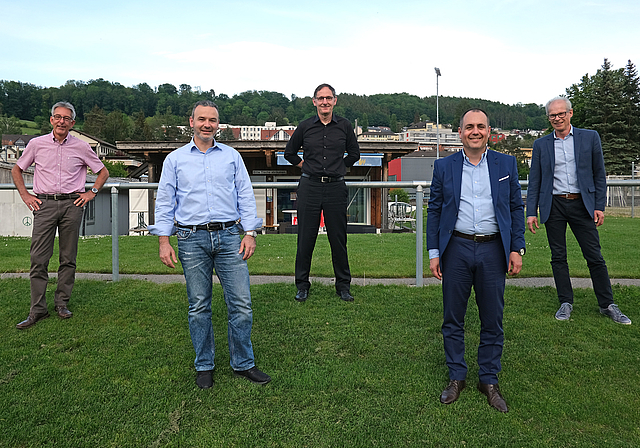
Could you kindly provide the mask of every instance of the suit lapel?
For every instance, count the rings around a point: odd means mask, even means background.
[[[462,172],[463,166],[463,160],[462,151],[461,151],[448,157],[453,157],[450,167],[452,171],[451,173],[453,181],[454,196],[456,204],[456,209],[459,209],[461,193]]]
[[[580,166],[579,163],[580,151],[579,151],[581,140],[582,134],[578,129],[574,127],[573,131],[574,154],[576,167]]]
[[[554,138],[554,134],[553,132],[547,136],[543,148],[546,153],[546,159],[548,162],[546,168],[551,174],[551,179],[553,179],[554,168],[555,164]]]
[[[498,189],[499,177],[499,159],[493,151],[487,150],[487,163],[490,180],[491,187],[492,201],[494,206],[494,210],[496,209],[499,187]]]

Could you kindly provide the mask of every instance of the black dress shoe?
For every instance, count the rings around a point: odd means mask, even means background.
[[[255,366],[250,369],[243,371],[234,371],[235,376],[243,377],[254,383],[264,385],[271,381],[271,377],[258,369],[256,366]]]
[[[340,291],[337,291],[336,294],[344,301],[350,301],[348,302],[354,301],[354,297],[351,295],[349,290],[344,290]]]
[[[451,380],[448,385],[441,394],[440,399],[441,403],[446,404],[450,404],[454,402],[458,399],[461,392],[466,386],[466,380]]]
[[[309,292],[310,291],[301,289],[302,290],[298,290],[296,295],[295,298],[296,301],[303,302],[308,298],[308,294]]]
[[[66,306],[61,306],[53,308],[61,319],[66,319],[71,318],[73,314],[72,313]]]
[[[197,386],[201,389],[207,389],[213,387],[213,380],[212,376],[213,370],[209,370],[205,371],[197,371],[196,382]]]
[[[498,384],[492,384],[478,383],[478,390],[487,396],[488,402],[491,406],[499,411],[504,413],[509,412],[505,401],[500,392]]]
[[[34,325],[41,320],[47,318],[51,315],[47,311],[47,313],[38,317],[35,317],[30,314],[27,318],[27,319],[17,324],[16,327],[18,329],[26,329]]]

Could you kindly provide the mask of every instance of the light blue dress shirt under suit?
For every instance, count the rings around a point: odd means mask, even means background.
[[[499,233],[499,229],[495,214],[491,191],[491,185],[487,163],[487,151],[484,152],[478,165],[473,165],[463,151],[464,158],[463,162],[460,201],[457,220],[454,229],[459,232],[467,234],[488,235]],[[429,259],[440,257],[439,249],[430,249],[429,254]]]
[[[571,126],[570,133],[563,139],[557,137],[555,130],[553,134],[554,140],[554,154],[555,158],[554,171],[553,194],[580,193],[580,189],[578,184],[573,133],[573,126]]]
[[[199,150],[192,139],[190,143],[170,153],[165,160],[160,180],[156,202],[156,224],[148,227],[151,234],[163,236],[169,236],[175,233],[174,220],[178,225],[187,226],[201,225],[211,222],[227,222],[241,219],[241,226],[245,231],[257,229],[262,226],[262,219],[257,217],[257,213],[254,194],[248,173],[239,153],[231,147],[217,142],[204,153]]]

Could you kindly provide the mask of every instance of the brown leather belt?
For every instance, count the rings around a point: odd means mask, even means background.
[[[558,197],[566,199],[573,200],[581,198],[581,194],[579,193],[566,193],[562,194],[556,194],[552,196],[557,197]]]
[[[498,233],[489,235],[467,234],[462,233],[454,230],[452,234],[454,236],[482,243],[483,242],[487,242],[492,241],[498,238],[500,234]]]

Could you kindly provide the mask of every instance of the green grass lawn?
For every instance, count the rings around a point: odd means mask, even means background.
[[[390,234],[354,234],[348,236],[348,247],[351,270],[354,277],[380,278],[387,277],[415,278],[415,234],[407,233]],[[640,273],[640,237],[640,219],[607,216],[605,223],[600,229],[602,251],[612,278],[637,278]],[[296,249],[296,235],[258,235],[256,254],[248,261],[251,274],[293,275]],[[182,274],[181,266],[172,271],[159,261],[157,236],[124,236],[119,239],[120,263],[120,272],[124,274]],[[77,266],[79,272],[111,273],[111,237],[88,237],[80,239]],[[526,235],[527,253],[524,258],[524,266],[520,277],[551,277],[550,253],[543,225],[535,235],[527,231]],[[0,237],[2,252],[1,272],[28,272],[30,264],[28,255],[30,238]],[[310,272],[312,276],[333,277],[329,244],[326,235],[319,235]],[[588,269],[573,234],[567,231],[568,255],[571,275],[575,277],[589,277]],[[430,276],[428,254],[425,245],[423,265],[425,276]],[[50,270],[55,272],[58,268],[57,247],[50,264]],[[177,242],[172,238],[175,248]]]
[[[572,320],[558,323],[553,317],[558,304],[554,288],[507,288],[504,324],[506,339],[500,385],[511,411],[506,415],[493,410],[475,387],[478,369],[475,361],[479,329],[477,308],[471,299],[466,321],[469,386],[451,406],[440,405],[438,396],[448,382],[441,337],[441,287],[369,286],[352,288],[356,302],[340,302],[331,286],[315,285],[307,303],[294,302],[295,286],[286,283],[252,286],[254,313],[253,342],[258,366],[274,378],[270,385],[256,386],[231,374],[226,336],[226,314],[220,286],[215,286],[213,314],[216,337],[216,368],[213,389],[199,390],[194,384],[193,351],[188,333],[186,290],[184,284],[154,285],[140,281],[105,282],[77,281],[70,305],[75,317],[64,321],[53,316],[24,331],[15,330],[15,324],[27,316],[30,284],[26,279],[0,280],[0,337],[0,447],[538,447],[636,447],[640,445],[640,340],[635,306],[640,298],[640,287],[615,287],[616,302],[635,320],[632,326],[621,326],[600,315],[591,290],[577,289]]]

